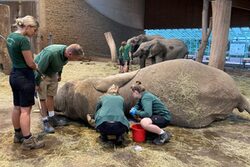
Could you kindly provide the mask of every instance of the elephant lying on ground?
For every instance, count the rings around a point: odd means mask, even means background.
[[[64,112],[65,116],[75,119],[79,119],[80,118],[86,121],[86,115],[89,113],[94,114],[95,110],[95,106],[99,97],[107,90],[110,85],[117,84],[120,88],[120,93],[124,98],[126,103],[125,112],[128,113],[129,109],[136,103],[132,98],[130,88],[136,81],[140,80],[147,90],[158,96],[168,107],[172,115],[172,119],[171,123],[178,126],[191,127],[197,128],[206,126],[215,120],[224,119],[236,108],[241,112],[245,110],[250,113],[250,107],[248,102],[244,96],[239,91],[234,81],[229,75],[222,71],[212,67],[187,59],[180,59],[176,60],[166,61],[139,70],[128,73],[114,75],[101,79],[90,79],[68,82],[60,88],[55,99],[55,106],[57,110]]]
[[[134,53],[139,47],[141,43],[153,40],[154,39],[165,39],[165,38],[159,35],[150,35],[140,34],[140,35],[133,37],[127,40],[127,43],[130,43],[130,45],[132,40],[133,42],[132,53]]]
[[[164,61],[169,60],[175,59],[186,58],[188,55],[188,49],[184,42],[180,40],[176,39],[155,39],[147,42],[143,42],[136,51],[137,52],[133,53],[133,57],[139,57],[140,61],[140,68],[141,68],[145,67],[145,63],[147,58],[149,58],[151,59],[151,63],[153,64]]]

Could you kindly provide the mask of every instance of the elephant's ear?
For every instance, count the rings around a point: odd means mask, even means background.
[[[150,50],[150,56],[147,57],[150,58],[151,58],[157,55],[158,54],[160,54],[164,49],[162,45],[158,40],[154,40],[154,42],[151,47]]]
[[[139,70],[131,72],[128,73],[118,74],[111,76],[109,76],[105,78],[98,80],[95,84],[94,82],[94,86],[97,91],[106,92],[111,85],[114,84],[120,87],[121,87],[127,83],[132,79],[135,77]]]

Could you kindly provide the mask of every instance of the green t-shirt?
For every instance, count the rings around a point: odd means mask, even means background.
[[[129,123],[124,113],[124,99],[122,96],[118,95],[104,94],[106,95],[101,96],[96,106],[95,120],[96,126],[96,127],[106,121],[112,121],[119,122],[126,126],[128,129],[129,127]]]
[[[10,57],[12,62],[12,66],[15,68],[28,68],[28,65],[27,65],[23,56],[22,51],[31,50],[30,42],[29,41],[26,37],[21,34],[17,33],[11,33],[7,38],[7,47],[9,54]]]
[[[142,95],[141,99],[139,99],[135,106],[136,110],[137,109],[136,115],[138,115],[143,118],[146,117],[150,117],[154,115],[158,115],[162,116],[168,121],[172,120],[171,119],[171,115],[167,108],[161,100],[157,97],[151,93],[146,91],[142,94]]]
[[[61,74],[64,65],[67,64],[68,60],[64,55],[64,52],[67,46],[66,45],[54,44],[52,45],[50,45],[45,48],[35,57],[35,61],[38,65],[38,67],[41,73],[47,76],[51,76],[50,77],[56,74],[57,73]],[[39,75],[36,71],[35,76],[37,86],[40,82],[41,78],[40,73]]]
[[[121,46],[119,49],[119,59],[123,59],[124,51],[124,46]]]
[[[124,53],[123,57],[124,61],[129,61],[130,59],[129,53],[131,52],[132,46],[131,44],[126,44],[124,47]]]

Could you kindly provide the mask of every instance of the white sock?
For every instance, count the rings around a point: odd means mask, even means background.
[[[53,117],[55,114],[55,112],[53,111],[49,111],[48,113],[49,117]]]
[[[160,134],[160,135],[164,133],[165,132],[162,128]]]
[[[42,120],[43,122],[49,119],[48,118],[47,116],[45,117],[43,117]]]

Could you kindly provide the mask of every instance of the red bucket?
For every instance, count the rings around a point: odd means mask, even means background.
[[[143,142],[145,141],[146,131],[142,128],[140,124],[133,124],[131,127],[132,131],[132,135],[133,141],[138,142]]]

